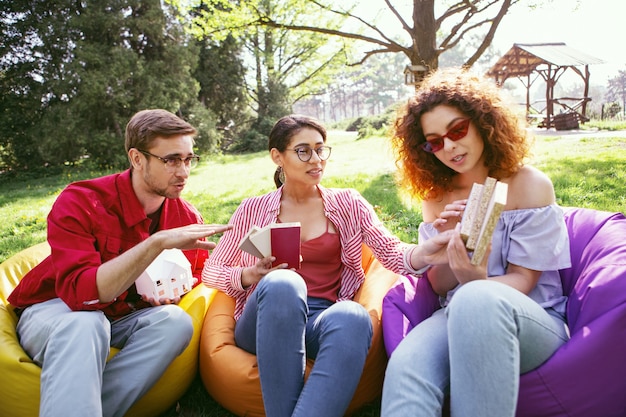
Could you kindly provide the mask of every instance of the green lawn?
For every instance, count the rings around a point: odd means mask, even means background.
[[[534,148],[534,156],[530,162],[548,174],[553,179],[558,201],[561,205],[587,207],[611,211],[624,211],[626,206],[626,138],[615,137],[601,138],[570,136],[555,137],[537,136]],[[356,188],[375,206],[379,215],[392,231],[404,240],[414,242],[417,238],[417,226],[421,219],[419,204],[397,190],[393,179],[394,163],[385,139],[380,137],[356,140],[354,134],[343,132],[330,132],[329,143],[333,148],[323,185]],[[183,196],[200,210],[207,223],[225,223],[243,198],[267,192],[274,188],[272,179],[274,166],[265,151],[254,154],[205,158],[193,172]],[[0,179],[0,256],[0,262],[17,252],[45,239],[46,216],[56,196],[71,181],[97,176],[104,173],[84,170],[79,167],[67,167],[62,173],[36,178],[25,176],[9,179]]]
[[[626,208],[626,138],[615,137],[601,138],[564,135],[560,137],[538,136],[536,140],[531,163],[546,173],[554,182],[558,203],[564,206],[588,207],[603,210],[624,212]],[[333,149],[323,184],[329,187],[352,187],[357,189],[371,202],[386,225],[404,241],[417,242],[417,227],[421,219],[419,204],[397,190],[393,179],[394,163],[385,139],[380,137],[356,140],[354,134],[330,131],[328,143]],[[274,188],[272,178],[275,167],[265,152],[240,156],[225,156],[206,158],[193,172],[184,196],[198,208],[208,223],[225,223],[243,198],[267,192]],[[52,174],[38,178],[22,176],[8,180],[0,178],[0,258],[0,262],[22,249],[45,240],[46,216],[56,196],[71,181],[97,176],[104,173],[87,171],[78,167],[67,167],[62,174]],[[211,400],[198,378],[187,394],[182,398],[177,406],[163,416],[169,417],[179,416],[215,417],[232,415]],[[374,404],[358,413],[358,417],[378,416],[378,405]]]

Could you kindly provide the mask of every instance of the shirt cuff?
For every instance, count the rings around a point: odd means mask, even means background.
[[[406,250],[404,254],[403,261],[405,267],[411,274],[418,275],[422,275],[428,270],[433,266],[429,264],[419,269],[414,268],[411,263],[411,257],[413,252],[417,247],[417,245],[413,245]]]

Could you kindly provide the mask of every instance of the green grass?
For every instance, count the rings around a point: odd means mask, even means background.
[[[530,162],[545,172],[553,180],[559,205],[588,207],[611,211],[624,211],[626,204],[626,139],[617,137],[609,138],[596,138],[564,135],[560,137],[538,136],[534,148],[534,157]],[[331,132],[329,142],[333,149],[324,180],[324,186],[355,187],[371,202],[386,225],[403,240],[415,242],[417,238],[417,224],[422,220],[419,204],[397,190],[393,179],[394,164],[386,139],[379,137],[355,140],[355,133]],[[198,208],[208,223],[225,223],[243,198],[267,192],[274,188],[272,178],[275,167],[265,151],[247,155],[206,158],[193,172],[184,196]],[[26,176],[0,180],[0,261],[29,246],[45,240],[46,216],[59,192],[71,181],[98,176],[104,173],[89,171],[79,167],[66,167],[62,173],[36,178]]]
[[[619,211],[624,212],[626,208],[626,138],[604,138],[572,137],[565,136],[558,138],[540,138],[535,145],[535,158],[530,162],[543,171],[552,179],[559,204],[565,206],[585,207],[611,211]]]
[[[596,138],[565,135],[561,137],[537,136],[531,163],[546,173],[554,183],[558,203],[564,206],[588,207],[603,210],[624,212],[626,205],[626,138]],[[328,142],[333,148],[323,184],[329,187],[352,187],[358,189],[374,206],[379,216],[392,231],[407,242],[417,242],[417,227],[422,218],[419,204],[398,191],[393,176],[395,169],[386,139],[379,137],[356,140],[354,134],[331,131]],[[264,193],[274,189],[272,177],[275,167],[265,151],[241,156],[223,156],[207,158],[193,172],[183,196],[198,208],[208,223],[226,223],[243,198]],[[0,262],[22,249],[45,240],[46,216],[57,195],[69,182],[105,174],[68,166],[62,174],[51,174],[39,179],[22,176],[0,180]],[[233,416],[209,398],[198,377],[187,394],[162,417],[228,417]],[[379,416],[379,405],[375,403],[358,412],[357,417]]]
[[[626,120],[592,120],[581,125],[581,129],[596,129],[613,131],[622,130],[626,130]]]

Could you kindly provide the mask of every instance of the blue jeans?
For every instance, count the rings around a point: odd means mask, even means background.
[[[101,311],[71,311],[63,301],[57,298],[28,307],[21,315],[17,328],[21,345],[34,361],[41,366],[41,388],[40,417],[96,416],[111,417],[122,417],[131,406],[153,386],[174,359],[185,350],[193,334],[192,318],[177,305],[166,305],[139,310],[110,323]],[[111,346],[122,349],[107,363]]]
[[[260,282],[248,300],[234,330],[237,346],[257,356],[265,412],[268,417],[311,416],[340,417],[344,414],[353,396],[361,375],[372,337],[371,317],[362,305],[352,301],[331,302],[323,299],[307,297],[306,284],[301,276],[290,270],[276,270],[266,275]],[[305,385],[306,357],[316,360]]]
[[[469,282],[459,288],[446,309],[439,310],[411,331],[392,354],[385,374],[381,411],[382,417],[397,416],[441,416],[445,396],[450,394],[451,416],[514,417],[516,409],[520,374],[534,369],[547,360],[569,337],[564,319],[550,309],[546,310],[527,296],[507,285],[489,280]]]

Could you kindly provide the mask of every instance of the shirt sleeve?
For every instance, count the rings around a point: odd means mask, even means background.
[[[247,200],[244,200],[236,210],[229,222],[234,228],[223,234],[216,247],[212,252],[207,261],[202,272],[202,280],[204,284],[210,287],[215,288],[235,298],[240,297],[252,288],[244,289],[241,282],[241,275],[244,268],[255,264],[257,260],[254,256],[248,254],[240,250],[238,246],[241,240],[253,224],[249,212]]]
[[[99,215],[99,205],[89,206],[90,199],[85,197],[85,193],[77,191],[70,187],[60,194],[54,204],[48,216],[48,241],[51,247],[51,259],[56,276],[55,285],[57,295],[73,310],[97,310],[105,308],[113,302],[100,303],[96,282],[97,269],[103,262],[116,256],[124,249],[124,243],[119,237],[111,236],[104,240],[97,242],[93,231],[96,226],[95,221],[107,221]]]
[[[492,241],[492,253],[501,254],[501,259],[490,259],[490,266],[489,275],[499,275],[505,272],[506,266],[510,263],[538,271],[548,271],[566,268],[571,265],[569,253],[569,239],[561,208],[556,205],[550,205],[544,207],[520,210],[504,211]],[[501,271],[491,270],[492,265],[500,265]]]

